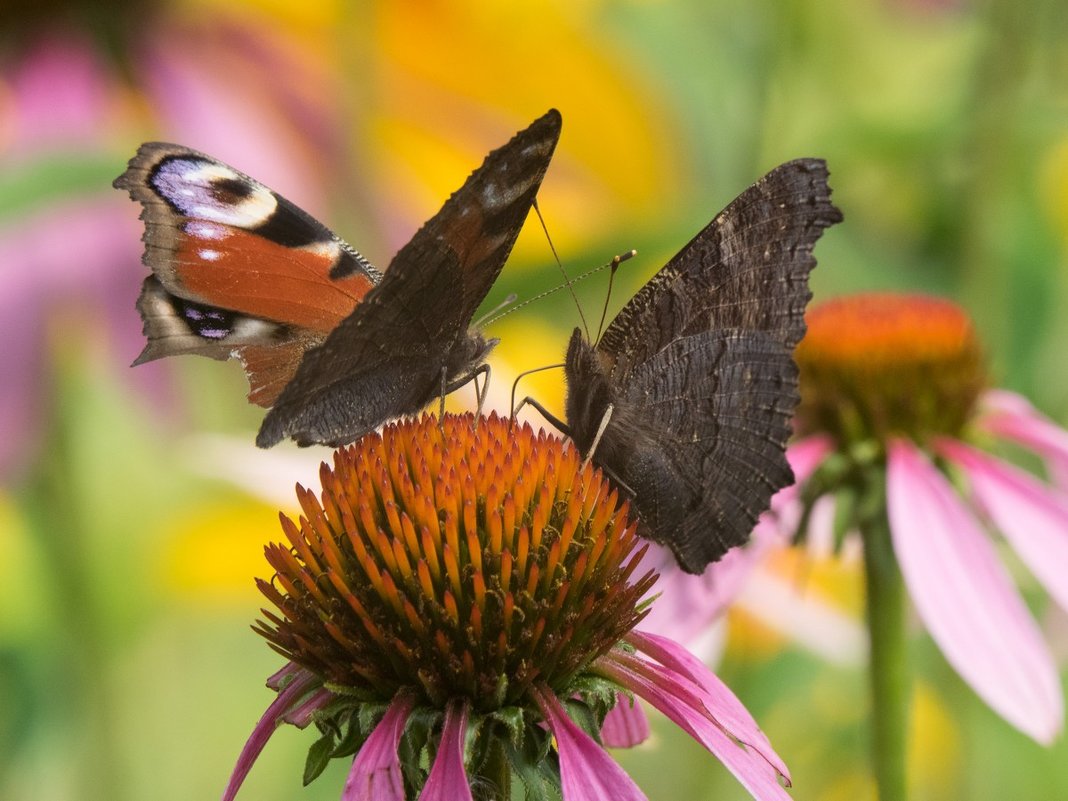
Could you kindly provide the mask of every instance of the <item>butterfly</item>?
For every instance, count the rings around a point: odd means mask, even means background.
[[[565,429],[581,452],[611,475],[633,499],[644,535],[671,548],[682,570],[698,574],[732,547],[744,543],[774,493],[794,480],[784,452],[798,398],[798,372],[791,353],[805,333],[804,311],[811,294],[806,280],[815,263],[813,248],[824,229],[842,220],[842,214],[831,202],[825,161],[803,158],[780,165],[747,189],[675,256],[623,307],[594,346],[576,328],[569,342],[564,365],[567,384]]]
[[[305,212],[250,177],[206,155],[181,146],[156,142],[143,144],[115,184],[142,205],[144,262],[153,272],[145,279],[137,305],[148,343],[134,364],[184,353],[241,361],[250,382],[249,402],[270,408],[257,435],[257,445],[267,448],[290,436],[302,445],[318,443],[336,446],[353,441],[391,418],[415,412],[488,370],[483,361],[498,342],[470,329],[471,320],[506,261],[536,195],[560,135],[561,115],[552,109],[488,157],[397,254],[384,273]]]

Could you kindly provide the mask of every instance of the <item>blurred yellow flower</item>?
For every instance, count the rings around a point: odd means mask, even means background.
[[[269,506],[252,501],[238,500],[231,503],[219,503],[190,509],[183,515],[175,516],[167,522],[163,538],[169,545],[163,548],[158,569],[163,585],[177,596],[196,603],[250,606],[259,605],[259,595],[250,577],[262,568],[262,551],[267,534],[276,524],[277,512]]]

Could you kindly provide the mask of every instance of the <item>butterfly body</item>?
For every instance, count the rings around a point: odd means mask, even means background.
[[[135,363],[185,353],[240,359],[249,378],[251,402],[270,408],[256,441],[265,448],[289,436],[302,444],[343,445],[393,417],[417,411],[442,392],[454,389],[477,372],[495,342],[470,329],[472,317],[502,268],[538,190],[561,130],[560,115],[552,110],[487,157],[462,186],[396,255],[384,273],[306,213],[253,179],[208,156],[177,145],[145,143],[115,184],[143,205],[145,263],[151,270],[138,303],[148,344]]]
[[[745,540],[774,493],[794,480],[784,452],[799,395],[792,351],[804,333],[804,308],[810,296],[806,279],[815,262],[811,250],[824,229],[842,218],[831,202],[825,163],[814,158],[785,163],[748,189],[709,224],[626,304],[594,346],[576,328],[565,358],[567,427],[578,448],[613,476],[631,497],[641,519],[644,536],[671,547],[682,569],[696,573]]]

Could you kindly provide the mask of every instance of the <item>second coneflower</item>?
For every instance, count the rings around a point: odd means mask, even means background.
[[[1068,435],[1036,412],[1022,397],[989,388],[979,341],[969,318],[959,307],[940,298],[886,293],[839,298],[811,310],[808,335],[797,351],[803,393],[797,421],[804,439],[791,448],[800,489],[800,534],[806,534],[813,505],[822,498],[833,499],[835,541],[858,531],[864,546],[872,668],[877,778],[882,799],[905,799],[905,590],[945,658],[994,710],[1037,741],[1049,744],[1063,726],[1063,696],[1053,659],[1035,622],[989,538],[988,529],[998,530],[1055,600],[1068,608],[1063,576],[1068,569],[1068,498],[1063,491],[985,452],[999,439],[1017,442],[1047,458],[1055,481],[1068,461]]]
[[[284,721],[302,728],[314,723],[322,735],[309,752],[304,781],[314,780],[332,757],[353,759],[342,800],[509,799],[516,785],[531,799],[561,792],[565,801],[645,798],[630,778],[606,753],[602,744],[633,745],[645,736],[634,696],[644,698],[721,759],[756,799],[785,799],[786,769],[744,707],[712,673],[671,640],[635,631],[656,574],[633,575],[643,550],[626,508],[600,474],[557,438],[491,416],[476,427],[470,415],[396,423],[336,453],[333,467],[322,466],[322,496],[297,488],[303,514],[297,522],[281,517],[286,543],[267,546],[267,557],[276,575],[259,586],[274,608],[256,628],[288,662],[267,684],[278,693],[244,747],[223,798],[231,800],[274,729]]]

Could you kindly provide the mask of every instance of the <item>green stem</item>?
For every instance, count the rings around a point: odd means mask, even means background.
[[[879,799],[883,801],[903,801],[907,798],[905,769],[908,702],[907,659],[904,615],[905,607],[905,589],[892,547],[887,520],[882,516],[880,520],[870,522],[862,531],[867,587],[867,615],[870,634],[870,671],[872,698],[872,748],[873,768]]]
[[[487,749],[486,757],[472,783],[473,798],[477,801],[510,801],[511,793],[511,769],[502,742],[495,736],[490,742]]]

